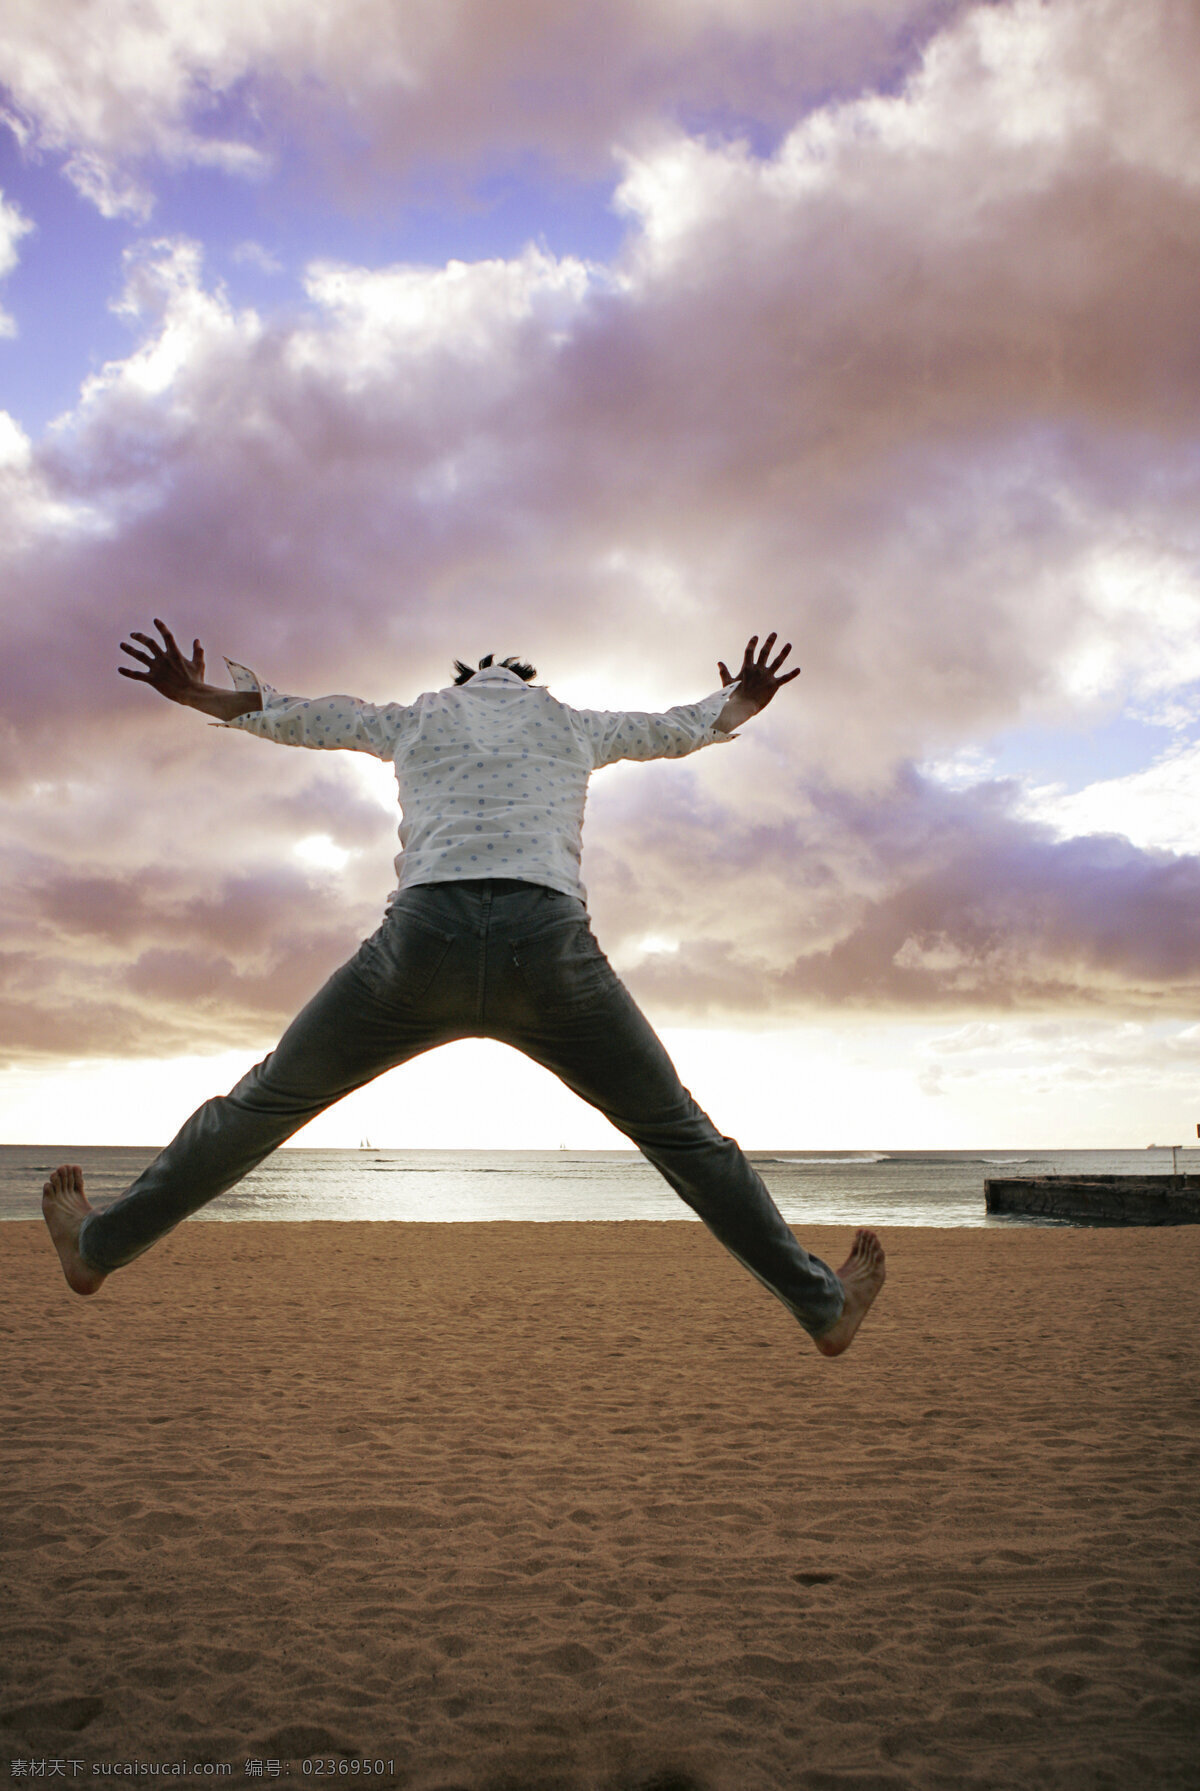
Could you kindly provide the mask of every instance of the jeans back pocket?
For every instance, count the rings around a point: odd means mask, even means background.
[[[421,1002],[429,992],[453,942],[453,935],[443,932],[411,912],[393,911],[373,936],[364,942],[353,962],[354,968],[373,993],[392,1004],[409,1007]]]
[[[534,934],[512,942],[512,959],[520,981],[538,1013],[563,1013],[580,1008],[611,990],[617,980],[585,917],[572,915]]]

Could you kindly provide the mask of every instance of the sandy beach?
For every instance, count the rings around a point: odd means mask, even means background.
[[[885,1236],[891,1278],[849,1355],[824,1362],[786,1314],[696,1226],[685,1224],[189,1224],[86,1302],[69,1295],[40,1222],[3,1224],[3,1597],[0,1603],[0,1757],[82,1782],[175,1766],[226,1783],[361,1778],[427,1791],[912,1791],[1031,1787],[1163,1791],[1200,1784],[1200,1329],[1200,1230],[896,1230]],[[838,1263],[848,1234],[799,1229],[805,1244]]]

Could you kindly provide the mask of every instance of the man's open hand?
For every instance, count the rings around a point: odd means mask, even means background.
[[[163,637],[163,647],[148,635],[131,630],[131,639],[140,643],[147,651],[143,652],[123,641],[122,650],[148,669],[141,672],[119,665],[119,675],[149,684],[168,700],[188,706],[197,706],[196,699],[206,692],[204,655],[199,640],[194,641],[192,660],[185,660],[171,632],[161,620],[155,618],[155,625]]]
[[[171,632],[161,620],[154,618],[163,640],[162,646],[148,635],[135,631],[130,634],[146,651],[122,642],[122,650],[147,669],[141,672],[120,665],[118,673],[131,679],[147,683],[170,701],[197,709],[218,721],[228,722],[244,714],[261,710],[262,700],[259,691],[233,691],[217,689],[206,684],[204,655],[199,640],[194,641],[192,659],[184,658]]]
[[[798,676],[801,668],[797,667],[779,677],[779,670],[791,650],[790,643],[785,644],[774,658],[769,657],[778,635],[772,631],[758,649],[758,636],[751,637],[745,649],[742,665],[736,676],[738,689],[728,700],[715,725],[722,732],[730,732],[766,707],[780,688]],[[718,661],[718,671],[723,686],[735,680],[722,660]]]

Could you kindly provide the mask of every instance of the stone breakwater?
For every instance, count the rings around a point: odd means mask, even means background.
[[[985,1203],[988,1213],[1050,1218],[1082,1224],[1155,1226],[1200,1223],[1200,1174],[1169,1176],[1098,1175],[1069,1177],[988,1178],[984,1183]]]

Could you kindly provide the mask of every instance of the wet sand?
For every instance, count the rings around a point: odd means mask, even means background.
[[[1019,1228],[888,1232],[889,1284],[847,1357],[824,1362],[786,1314],[695,1225],[189,1224],[86,1301],[68,1294],[41,1223],[0,1225],[4,1551],[0,1564],[0,1760],[58,1761],[80,1785],[134,1762],[232,1783],[360,1778],[425,1791],[967,1791],[1034,1787],[1166,1791],[1200,1784],[1200,1326],[1200,1229],[1101,1231]],[[850,1234],[799,1230],[806,1244],[837,1263]]]

